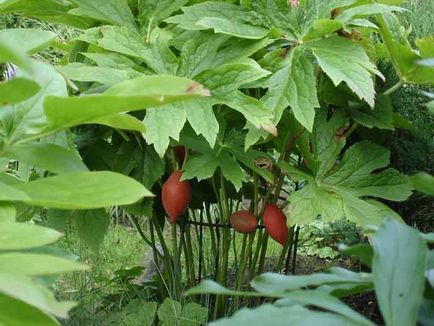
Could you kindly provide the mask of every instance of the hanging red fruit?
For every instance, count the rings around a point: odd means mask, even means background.
[[[288,235],[289,231],[286,222],[286,217],[277,205],[273,204],[268,204],[264,212],[263,219],[264,226],[267,232],[272,238],[283,246],[285,245],[288,239]]]
[[[163,185],[162,190],[162,200],[163,206],[169,218],[170,224],[173,224],[179,216],[183,214],[187,209],[191,201],[192,195],[191,187],[188,181],[180,181],[182,176],[182,172],[178,170],[175,170]]]
[[[257,229],[258,221],[256,217],[247,210],[239,210],[241,211],[234,212],[230,217],[230,223],[233,228],[237,231],[243,233],[249,233],[254,231]]]

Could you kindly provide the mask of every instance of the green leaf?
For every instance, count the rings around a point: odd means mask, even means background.
[[[106,207],[112,205],[125,205],[134,203],[144,197],[153,196],[149,191],[136,181],[118,173],[110,172],[74,172],[41,179],[17,185],[14,187],[28,195],[30,199],[24,202],[32,205],[63,209],[88,209]],[[22,200],[18,199],[9,198],[9,200]]]
[[[193,129],[197,135],[202,135],[207,140],[211,147],[214,147],[219,131],[219,124],[215,116],[212,106],[212,100],[207,98],[203,99],[193,100],[185,103],[186,115],[188,121]]]
[[[434,195],[434,176],[424,172],[420,172],[416,174],[411,176],[410,179],[411,183],[416,190],[424,193],[430,195]]]
[[[16,217],[16,210],[15,206],[10,203],[6,202],[0,202],[0,223],[3,222],[14,222]]]
[[[102,26],[99,30],[102,34],[102,37],[96,32],[98,38],[91,40],[101,47],[107,50],[120,53],[138,58],[145,62],[150,69],[159,74],[167,74],[174,75],[178,67],[178,60],[168,46],[172,36],[167,30],[156,28],[151,32],[148,39],[144,40],[142,36],[135,32],[124,27],[108,26]],[[90,41],[85,39],[85,41]]]
[[[205,323],[208,317],[208,309],[199,305],[195,303],[189,303],[182,306],[178,301],[175,301],[167,297],[160,306],[158,310],[158,317],[161,323],[166,326],[173,325],[185,326],[200,325]]]
[[[50,291],[41,285],[26,277],[17,275],[0,273],[0,293],[11,297],[33,306],[47,313],[53,314],[57,317],[64,318],[68,318],[68,311],[76,304],[72,302],[58,302]]]
[[[357,244],[350,247],[345,246],[340,246],[339,248],[342,253],[349,256],[354,256],[360,259],[361,262],[367,266],[371,267],[372,266],[373,254],[374,254],[373,250],[371,246],[366,244]]]
[[[145,108],[154,107],[181,100],[209,95],[208,93],[201,85],[186,79],[178,77],[153,75],[140,77],[117,84],[102,94],[98,95],[90,95],[78,97],[47,97],[44,104],[45,113],[47,117],[50,129],[54,130],[61,129],[92,121],[126,111],[141,110]]]
[[[38,18],[50,22],[55,22],[81,28],[87,28],[95,25],[96,21],[88,18],[68,14],[68,11],[75,7],[69,2],[53,0],[12,0],[12,3],[11,0],[1,3],[0,12],[3,13],[19,13],[24,16]]]
[[[147,0],[145,1],[139,1],[138,6],[139,12],[138,19],[141,23],[141,26],[147,26],[148,28],[152,28],[158,25],[164,19],[168,17],[173,13],[179,11],[189,0]]]
[[[279,300],[274,304],[277,306],[290,306],[295,304],[299,304],[305,306],[315,306],[321,309],[324,309],[341,315],[346,317],[354,323],[358,325],[375,325],[364,317],[346,305],[341,301],[335,297],[323,291],[319,290],[296,290],[289,293],[285,295],[285,298]]]
[[[295,117],[307,130],[311,132],[314,124],[315,109],[320,107],[317,97],[316,82],[313,66],[309,60],[304,55],[302,51],[296,51],[292,60],[290,73],[287,80],[288,87],[286,91],[287,100],[293,112]]]
[[[137,29],[133,16],[129,8],[128,4],[126,0],[113,0],[109,2],[102,0],[87,1],[83,0],[73,0],[78,6],[78,8],[70,9],[69,13],[74,15],[88,17],[93,18],[99,20],[103,22],[108,22],[114,25],[125,26],[130,29],[133,30]]]
[[[143,123],[139,120],[133,116],[128,114],[114,114],[116,115],[105,116],[91,120],[87,121],[86,124],[99,124],[107,126],[118,129],[137,131],[141,133],[145,133],[146,129]]]
[[[375,289],[379,306],[386,323],[392,325],[412,325],[416,324],[419,307],[422,300],[425,282],[425,273],[427,261],[427,246],[425,242],[419,235],[417,231],[401,223],[391,220],[387,220],[374,235],[374,258],[372,267],[375,283]]]
[[[55,39],[56,36],[57,35],[49,31],[38,29],[32,29],[21,28],[17,29],[4,29],[0,31],[0,44],[6,44],[11,46],[15,45],[15,46],[19,45],[20,52],[24,52],[27,54],[33,54],[46,47]]]
[[[79,171],[88,171],[85,165],[78,156],[78,155],[58,145],[46,143],[28,143],[24,144],[21,144],[10,147],[3,153],[3,156],[33,165],[47,170],[54,173],[59,173]]]
[[[15,104],[27,99],[31,97],[37,93],[40,88],[38,84],[32,80],[24,78],[17,77],[13,79],[6,82],[0,83],[0,103],[5,104],[5,103],[10,104]]]
[[[11,222],[0,222],[2,233],[0,237],[0,250],[12,250],[27,249],[29,248],[43,246],[53,242],[60,238],[62,234],[54,230],[35,225]]]
[[[394,11],[401,12],[406,9],[400,7],[392,6],[381,4],[368,4],[366,5],[361,5],[350,8],[342,12],[342,13],[335,17],[336,20],[341,22],[345,24],[349,23],[352,19],[362,17],[376,15],[374,14],[390,13]]]
[[[80,239],[87,245],[94,250],[98,250],[104,239],[106,233],[110,224],[110,217],[103,208],[96,210],[88,210],[78,211],[74,212],[74,221],[75,229]]]
[[[2,312],[0,315],[0,324],[4,325],[15,326],[27,325],[42,326],[53,326],[60,325],[56,320],[56,319],[34,307],[23,302],[6,295],[0,294],[0,306],[2,306]]]
[[[401,220],[399,216],[386,206],[375,201],[365,200],[359,197],[370,196],[396,201],[406,200],[411,194],[412,189],[406,176],[391,168],[384,170],[380,173],[372,174],[373,171],[386,167],[389,163],[390,153],[387,149],[366,141],[362,141],[351,146],[345,153],[341,161],[332,169],[327,172],[321,169],[321,174],[317,173],[315,181],[310,178],[306,186],[290,195],[288,199],[290,203],[285,210],[289,224],[299,224],[308,223],[320,215],[326,220],[336,220],[343,216],[361,225],[379,225],[386,216]],[[342,147],[337,147],[335,141],[329,142],[325,139],[314,138],[316,146],[325,148],[320,155],[328,160],[327,166],[329,170],[337,159],[337,155]],[[326,128],[322,134],[327,134]]]
[[[198,181],[212,177],[220,163],[219,157],[217,157],[214,152],[210,152],[191,157],[185,162],[184,167],[183,180],[191,179],[196,177]]]
[[[372,109],[368,107],[350,107],[350,112],[351,116],[355,121],[364,126],[370,128],[376,128],[383,129],[394,130],[394,122],[393,109],[391,101],[389,97],[381,94],[376,98],[375,107]]]
[[[223,152],[219,158],[219,165],[223,174],[226,179],[234,185],[236,192],[240,190],[242,186],[242,182],[246,180],[244,171],[237,162],[234,157],[233,157],[227,152]]]
[[[124,70],[107,67],[102,67],[86,65],[84,64],[75,62],[67,65],[58,67],[57,70],[63,75],[67,78],[75,81],[88,82],[97,82],[105,85],[110,86],[117,84],[126,80],[132,79],[138,77],[142,74],[137,71],[131,70]]]
[[[195,79],[202,83],[203,85],[211,90],[214,97],[225,98],[227,94],[235,91],[242,86],[267,76],[271,73],[270,72],[261,68],[255,61],[249,58],[245,58],[237,61],[225,64],[213,69],[207,70],[198,75]]]
[[[336,87],[343,81],[362,99],[366,101],[373,108],[375,95],[374,85],[371,72],[381,76],[376,67],[370,62],[369,58],[361,46],[347,39],[334,36],[321,40],[307,43],[306,46],[311,49],[314,55],[321,67],[332,80]]]
[[[331,273],[315,273],[308,275],[303,275],[289,276],[271,273],[264,273],[254,278],[251,282],[252,288],[266,296],[277,297],[285,297],[287,291],[299,289],[306,287],[317,286],[328,284],[339,284],[350,283],[365,284],[372,283],[373,279],[371,274],[363,273],[357,273],[340,268],[331,269]]]
[[[253,39],[260,39],[265,37],[268,33],[269,29],[264,25],[265,19],[258,14],[243,7],[231,4],[212,1],[209,1],[191,6],[182,8],[183,14],[171,17],[165,20],[165,22],[178,24],[179,27],[188,30],[201,30],[212,29],[217,33],[221,33],[231,35],[242,38]]]
[[[314,325],[335,326],[354,325],[354,322],[345,317],[330,313],[313,311],[301,307],[297,305],[288,307],[279,307],[269,304],[265,304],[253,309],[244,308],[237,311],[232,317],[221,319],[211,325],[220,326],[227,326],[231,325],[246,326],[258,324],[266,326],[279,325]]]
[[[0,253],[0,273],[29,276],[58,274],[75,271],[82,271],[86,269],[85,266],[73,261],[66,259],[44,254],[23,253],[17,252],[11,253]]]
[[[304,37],[303,36],[303,41],[307,41],[313,39],[319,38],[323,36],[331,34],[336,31],[343,27],[343,25],[340,21],[329,19],[318,19],[313,22],[313,24],[310,29]]]

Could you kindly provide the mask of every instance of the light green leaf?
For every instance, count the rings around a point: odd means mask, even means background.
[[[137,131],[141,133],[145,133],[146,129],[143,123],[139,120],[133,116],[128,114],[121,114],[114,114],[116,115],[105,116],[92,120],[87,121],[86,124],[99,124],[108,126],[113,128],[126,130]]]
[[[178,60],[169,47],[169,42],[172,36],[167,30],[156,28],[150,33],[150,37],[147,41],[140,35],[135,32],[124,27],[108,26],[104,26],[100,28],[102,34],[102,38],[97,40],[97,44],[103,48],[112,51],[124,54],[138,58],[144,61],[150,69],[159,74],[167,74],[174,75],[178,67]]]
[[[293,111],[295,117],[308,131],[312,131],[315,113],[315,109],[320,107],[317,97],[316,82],[313,66],[309,60],[304,55],[302,51],[296,51],[294,54],[291,65],[290,75],[288,76],[287,83],[288,87],[286,91],[287,100]]]
[[[94,250],[98,250],[104,239],[106,233],[110,224],[110,217],[105,210],[101,209],[93,210],[76,211],[73,216],[74,220],[75,229],[80,239],[87,245]]]
[[[312,26],[308,32],[303,38],[303,41],[307,41],[312,39],[319,38],[323,36],[331,34],[336,31],[343,27],[342,23],[340,21],[329,19],[318,19],[314,21]]]
[[[372,109],[368,107],[350,107],[350,113],[353,119],[362,125],[369,128],[374,128],[372,127],[383,129],[394,130],[393,108],[389,97],[381,94],[376,98],[375,107]]]
[[[53,0],[12,0],[12,3],[7,1],[1,5],[0,9],[1,13],[19,13],[24,16],[37,18],[45,21],[66,24],[75,27],[84,29],[95,25],[96,21],[85,17],[81,17],[69,14],[68,11],[76,7],[69,2]]]
[[[0,223],[5,222],[14,222],[16,217],[16,210],[15,206],[10,203],[6,202],[0,202]]]
[[[182,305],[177,301],[167,298],[160,306],[158,310],[158,317],[162,324],[166,326],[173,325],[185,326],[200,325],[205,323],[208,317],[208,309],[199,305],[195,303],[190,303]]]
[[[212,95],[216,97],[220,97],[224,98],[227,94],[237,90],[243,85],[244,85],[262,78],[268,76],[270,72],[261,68],[258,63],[248,57],[237,61],[225,64],[213,69],[205,71],[198,75],[195,79],[202,83],[204,86],[212,90]]]
[[[212,99],[205,98],[203,99],[193,100],[185,103],[186,115],[188,121],[193,129],[197,135],[202,135],[208,142],[212,148],[215,144],[219,130],[219,124],[215,116],[212,106]]]
[[[17,29],[6,29],[0,30],[0,44],[14,45],[19,46],[20,51],[28,54],[32,54],[46,47],[55,39],[56,36],[57,35],[49,31],[38,29],[33,29],[21,28]]]
[[[68,311],[76,304],[72,302],[58,302],[50,291],[41,285],[26,277],[17,275],[0,273],[0,292],[6,295],[31,305],[47,313],[49,313],[61,318],[68,318]]]
[[[199,30],[212,29],[217,33],[222,33],[231,35],[242,38],[253,39],[259,39],[263,38],[267,35],[269,30],[264,24],[265,19],[258,14],[243,7],[227,3],[223,3],[214,1],[209,1],[191,6],[182,8],[183,14],[171,17],[165,20],[165,22],[178,24],[180,28],[188,30]]]
[[[390,325],[412,325],[416,324],[420,304],[423,296],[425,280],[425,273],[427,261],[427,246],[425,242],[419,235],[417,231],[401,223],[391,220],[387,220],[374,235],[374,258],[372,267],[375,283],[375,290],[379,306],[386,323]]]
[[[2,312],[0,315],[0,324],[4,325],[13,326],[29,325],[36,326],[53,326],[60,325],[56,319],[34,307],[23,302],[19,300],[13,299],[12,297],[0,294],[0,306],[2,306]]]
[[[274,304],[277,306],[288,306],[298,304],[305,306],[315,306],[319,308],[324,309],[336,313],[346,317],[351,320],[358,325],[369,325],[373,326],[374,324],[364,317],[346,305],[341,301],[335,297],[323,291],[319,290],[296,290],[286,294],[284,298],[279,300]]]
[[[165,104],[185,99],[194,98],[208,95],[208,92],[199,84],[183,78],[168,76],[155,75],[140,77],[115,85],[104,93],[99,95],[90,95],[78,97],[49,97],[45,100],[44,107],[47,116],[50,129],[57,129],[69,127],[84,123],[126,111],[140,110]]]
[[[258,324],[265,326],[284,325],[314,325],[335,326],[354,325],[353,321],[345,317],[330,313],[313,311],[301,307],[297,305],[288,307],[279,307],[269,304],[265,304],[254,309],[244,308],[237,311],[232,317],[221,319],[211,324],[214,326],[227,326],[231,325],[246,326]]]
[[[243,114],[247,121],[253,124],[257,128],[261,128],[273,135],[277,136],[277,129],[275,125],[272,120],[272,114],[260,101],[255,98],[248,96],[238,90],[227,95],[224,99],[220,101],[237,111]]]
[[[347,39],[334,36],[321,40],[307,43],[306,46],[311,49],[321,67],[332,80],[336,87],[343,81],[362,99],[366,101],[373,108],[375,95],[374,85],[371,72],[381,76],[374,64],[370,62],[369,58],[361,46]]]
[[[44,254],[12,252],[13,253],[0,253],[0,273],[28,276],[47,275],[52,275],[75,271],[82,271],[86,269],[85,266],[71,260],[66,259]]]
[[[58,145],[46,143],[27,143],[25,144],[21,144],[10,147],[3,153],[3,156],[33,165],[47,170],[54,173],[58,173],[78,171],[87,171],[87,168],[78,155]]]
[[[245,174],[243,170],[234,158],[227,152],[223,152],[219,157],[219,165],[224,176],[228,181],[232,183],[237,191],[241,189],[243,180],[245,182]]]
[[[24,201],[31,205],[63,209],[88,209],[106,207],[112,205],[126,205],[134,203],[144,197],[152,196],[152,194],[138,182],[132,179],[118,173],[100,171],[102,172],[82,172],[66,173],[61,175],[40,179],[26,183],[22,183],[14,187],[28,195],[30,199]],[[11,198],[9,200],[21,200]]]
[[[38,84],[34,81],[29,79],[17,77],[13,79],[6,82],[0,83],[0,103],[5,104],[5,103],[10,104],[15,104],[27,99],[31,97],[37,93],[40,88]]]
[[[0,222],[0,225],[2,232],[0,236],[0,250],[12,250],[27,249],[29,248],[43,246],[53,242],[60,238],[62,234],[54,230],[31,224],[8,222]]]
[[[412,184],[416,190],[432,196],[434,195],[434,176],[424,172],[420,172],[410,177],[410,180]]]
[[[376,14],[389,13],[394,11],[401,12],[406,9],[400,7],[392,6],[381,4],[368,4],[366,5],[361,5],[350,8],[342,12],[342,13],[335,17],[336,20],[341,22],[345,24],[349,23],[352,19],[362,17],[371,16]]]
[[[331,273],[315,273],[308,275],[301,275],[289,276],[272,273],[264,273],[254,278],[251,282],[252,288],[266,296],[277,297],[285,297],[288,291],[299,289],[306,287],[317,286],[328,284],[332,284],[357,283],[361,284],[372,283],[373,279],[371,274],[363,273],[357,273],[340,268],[331,269]]]
[[[130,10],[128,5],[127,0],[111,0],[113,1],[97,0],[90,1],[82,0],[73,0],[78,6],[78,8],[70,9],[69,13],[74,15],[88,17],[93,18],[99,20],[103,22],[108,22],[114,25],[125,26],[130,29],[133,30],[137,29],[133,16]]]
[[[220,163],[220,159],[216,156],[214,152],[208,152],[203,154],[191,157],[185,162],[184,167],[183,180],[191,179],[196,177],[198,181],[212,177]]]
[[[126,80],[132,79],[138,77],[142,74],[137,71],[131,70],[124,70],[106,67],[91,66],[80,63],[75,62],[67,65],[58,67],[57,70],[63,75],[67,78],[75,81],[88,82],[97,82],[105,85],[110,86],[117,84]]]
[[[146,115],[143,122],[146,128],[146,132],[144,136],[148,144],[153,144],[160,157],[163,157],[170,143],[170,137],[176,140],[179,140],[179,135],[185,123],[187,117],[186,114],[186,109],[187,103],[176,103],[163,106],[159,108],[151,108],[147,110]]]

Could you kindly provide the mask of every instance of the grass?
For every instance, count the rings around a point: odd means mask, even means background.
[[[65,299],[79,302],[78,306],[72,310],[70,319],[64,323],[68,325],[101,325],[100,321],[110,319],[112,311],[116,311],[123,303],[139,295],[131,284],[117,278],[116,271],[140,265],[147,248],[135,230],[131,230],[119,225],[111,225],[98,252],[93,251],[82,245],[73,231],[67,232],[65,238],[57,244],[63,248],[78,256],[80,260],[90,266],[90,271],[64,275],[57,283],[56,293],[60,299]]]

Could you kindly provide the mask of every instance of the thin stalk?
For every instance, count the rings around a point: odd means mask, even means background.
[[[386,95],[390,96],[393,92],[397,91],[400,87],[404,85],[404,82],[400,80],[401,81],[399,81],[394,85],[387,90],[382,94]]]
[[[299,232],[300,228],[298,225],[296,228],[294,243],[294,248],[292,262],[292,274],[295,275],[296,267],[297,248],[298,244],[299,236]]]

